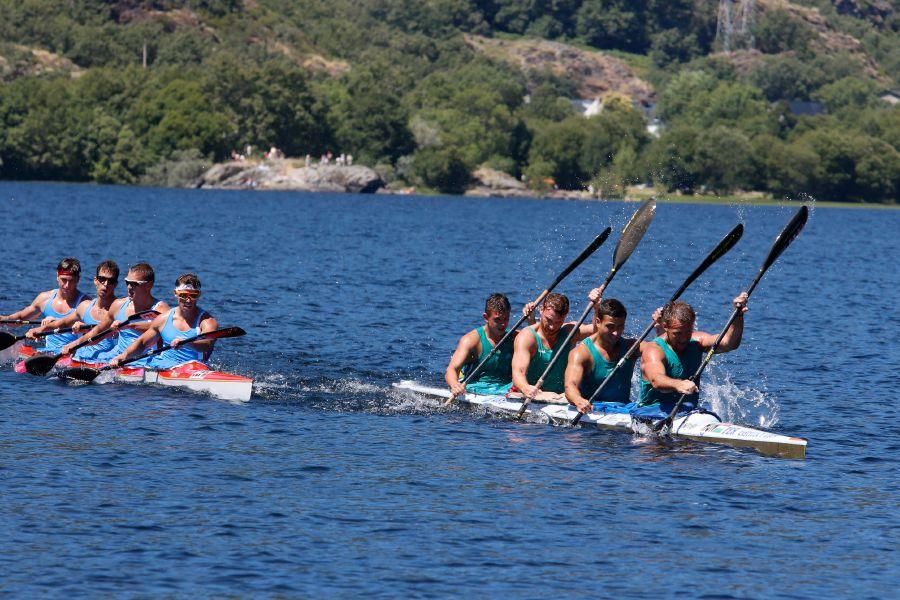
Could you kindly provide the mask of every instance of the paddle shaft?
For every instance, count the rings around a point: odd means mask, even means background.
[[[39,325],[42,321],[31,320],[9,319],[0,319],[0,325],[6,324],[17,325]]]
[[[53,368],[57,361],[65,355],[61,353],[51,355],[49,354],[38,354],[25,360],[25,369],[29,374],[41,376],[46,374]],[[74,352],[80,348],[95,342],[113,331],[112,326],[88,338],[72,347],[71,352]],[[152,309],[138,312],[134,314],[121,324],[129,323],[143,318],[150,314],[160,314],[156,311]]]
[[[244,335],[246,332],[242,329],[238,327],[229,327],[214,330],[186,338],[181,339],[179,346],[193,342],[208,339],[217,339],[229,337],[236,337]],[[114,367],[109,365],[103,367],[97,370],[102,371],[110,370],[147,358],[154,356],[175,348],[172,344],[166,344],[137,357],[126,359],[120,362],[118,366]]]
[[[72,332],[73,328],[71,327],[66,327],[64,328],[58,328],[44,332],[37,333],[32,336],[34,338],[46,337],[47,336]],[[13,336],[10,345],[19,341],[25,340],[28,336],[24,334]],[[0,332],[1,334],[5,332]]]
[[[745,292],[748,298],[753,292],[763,276],[770,267],[797,236],[804,226],[808,217],[808,210],[807,206],[802,206],[778,236],[774,242],[767,256],[750,285]],[[703,360],[696,371],[689,379],[696,384],[705,369],[715,354],[720,343],[738,316],[743,313],[744,307],[739,306],[734,309],[725,325],[718,335],[714,343],[705,355]],[[682,394],[667,417],[653,427],[655,431],[659,431],[664,427],[671,424],[674,418],[688,394]]]
[[[114,327],[110,327],[104,330],[103,330],[72,347],[71,351],[73,352],[83,347],[91,344],[114,331]],[[138,320],[144,319],[149,314],[154,314],[159,315],[158,311],[150,309],[148,310],[137,312],[132,315],[122,322],[122,325],[128,324]]]
[[[611,232],[611,228],[607,227],[550,283],[532,303],[532,310],[522,315],[519,319],[494,346],[487,356],[470,372],[461,383],[464,388],[484,367],[490,359],[513,334],[517,331],[519,327],[537,306],[558,284],[605,242]],[[451,395],[445,403],[445,405],[454,399],[456,395]]]
[[[653,198],[644,202],[633,214],[623,229],[613,254],[613,262],[610,272],[601,286],[604,291],[616,274],[627,261],[643,237],[655,217],[656,202]],[[517,414],[517,418],[521,418],[531,400],[541,389],[546,377],[564,352],[568,355],[569,344],[590,312],[596,305],[592,301],[587,307],[579,320],[569,333],[559,351],[551,357],[550,362],[535,384],[535,390],[524,398],[523,402]]]
[[[582,314],[580,318],[571,329],[565,339],[558,352],[554,354],[544,371],[534,385],[535,391],[534,391],[535,396],[541,390],[545,380],[552,369],[563,354],[569,354],[564,351],[569,345],[581,326],[595,306],[594,302],[590,302]],[[515,418],[520,419],[532,399],[526,394]],[[618,270],[612,269],[603,284],[604,289],[611,281]]]
[[[725,236],[713,250],[687,278],[669,299],[668,303],[675,302],[694,281],[714,263],[726,253],[739,241],[743,234],[743,224],[738,224]],[[617,363],[587,402],[592,403],[622,366],[635,354],[642,342],[656,326],[656,322],[651,322],[640,336]],[[572,425],[576,426],[584,415],[580,411],[573,421]]]

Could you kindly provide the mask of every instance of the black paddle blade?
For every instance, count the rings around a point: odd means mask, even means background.
[[[808,207],[804,205],[798,211],[778,236],[774,242],[763,266],[764,271],[770,267],[799,234],[804,227],[808,219]]]
[[[633,215],[623,230],[614,252],[613,269],[618,270],[628,259],[642,238],[654,219],[656,207],[656,199],[649,199],[643,203]]]
[[[27,373],[40,376],[46,375],[54,366],[61,356],[57,354],[38,354],[25,360],[24,366]]]
[[[4,350],[10,347],[16,343],[20,339],[9,332],[4,331],[0,331],[0,350]]]
[[[77,367],[66,369],[59,374],[60,378],[66,379],[77,380],[87,382],[91,382],[101,373],[98,369],[87,367]]]

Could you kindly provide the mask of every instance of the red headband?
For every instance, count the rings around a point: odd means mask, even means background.
[[[79,276],[73,270],[59,269],[58,269],[57,273],[58,277],[60,275],[66,275],[75,277]]]

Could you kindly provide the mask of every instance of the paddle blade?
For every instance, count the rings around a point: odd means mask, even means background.
[[[88,367],[77,367],[66,369],[59,374],[60,378],[66,379],[77,380],[87,382],[92,382],[100,374],[100,370]]]
[[[726,254],[741,239],[744,230],[743,225],[739,223],[724,237],[714,249],[690,275],[672,297],[671,301],[677,300],[687,287],[720,258]]]
[[[197,336],[198,339],[216,339],[237,337],[246,335],[246,331],[239,327],[228,327],[215,330]]]
[[[804,205],[798,211],[777,237],[761,269],[767,270],[799,234],[804,227],[808,219],[808,207]]]
[[[0,350],[4,350],[10,347],[16,343],[20,339],[9,332],[4,331],[0,331]]]
[[[38,354],[25,360],[24,366],[27,373],[40,376],[45,375],[52,369],[61,356],[57,354]]]
[[[614,252],[613,270],[618,270],[628,259],[642,238],[652,222],[655,215],[656,205],[655,199],[649,199],[643,203],[633,215],[623,230]]]

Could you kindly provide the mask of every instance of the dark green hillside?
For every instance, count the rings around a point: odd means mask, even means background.
[[[0,0],[0,176],[7,179],[48,179],[131,183],[185,180],[212,161],[226,160],[236,149],[277,147],[290,156],[348,153],[398,182],[451,192],[464,190],[473,170],[485,165],[526,180],[531,187],[592,188],[606,194],[621,193],[627,184],[650,183],[688,192],[757,190],[791,198],[807,192],[821,200],[895,202],[900,190],[900,109],[890,102],[900,99],[900,0],[756,0],[750,30],[717,37],[719,2],[712,0],[243,0],[170,1]],[[602,111],[584,118],[571,101],[600,99]]]

